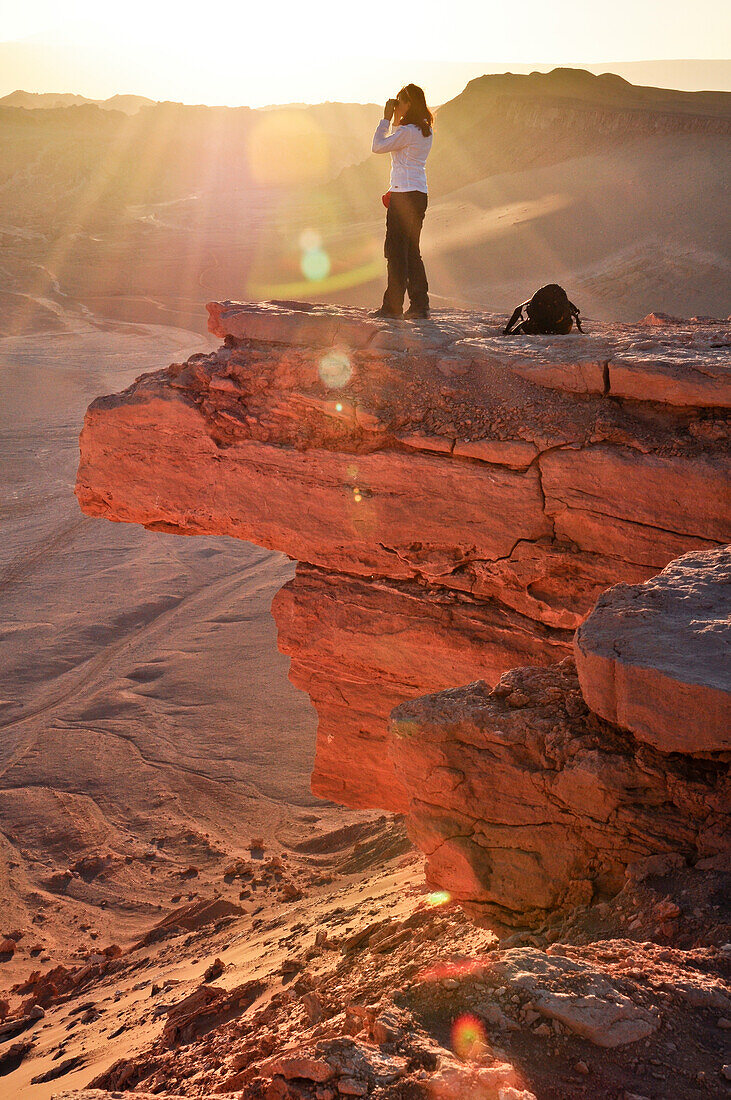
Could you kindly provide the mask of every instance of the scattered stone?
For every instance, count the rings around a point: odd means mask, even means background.
[[[635,1004],[612,984],[604,974],[584,963],[528,949],[515,948],[505,952],[495,968],[511,985],[527,991],[535,1008],[543,1015],[566,1026],[570,1030],[601,1047],[612,1048],[635,1042],[652,1034],[659,1027],[659,1019]],[[587,989],[588,993],[555,991],[549,987],[557,978]]]
[[[363,1097],[367,1096],[369,1091],[367,1082],[351,1078],[343,1077],[338,1080],[337,1085],[338,1091],[342,1096]]]
[[[308,1019],[311,1024],[316,1024],[322,1019],[323,1013],[323,1007],[320,998],[316,992],[312,991],[303,995],[301,1000]]]
[[[83,1055],[76,1055],[65,1059],[46,1071],[31,1078],[31,1084],[38,1084],[48,1082],[56,1079],[69,1073],[85,1064],[85,1059]]]
[[[25,1057],[33,1047],[34,1043],[29,1040],[22,1040],[11,1044],[0,1052],[0,1076],[5,1076],[14,1071],[21,1063]]]
[[[208,967],[204,973],[204,981],[209,982],[214,980],[222,974],[226,966],[220,958],[216,958],[212,964]]]
[[[334,1069],[328,1062],[323,1059],[284,1053],[260,1064],[259,1069],[261,1074],[280,1075],[288,1080],[302,1078],[316,1082],[326,1082],[334,1076]]]

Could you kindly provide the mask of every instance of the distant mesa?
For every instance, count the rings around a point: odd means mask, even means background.
[[[17,90],[0,98],[0,107],[16,107],[30,110],[64,108],[74,106],[94,105],[102,109],[120,111],[128,115],[134,115],[144,106],[154,104],[156,101],[143,96],[128,94],[117,94],[104,100],[93,99],[70,93],[34,93]]]

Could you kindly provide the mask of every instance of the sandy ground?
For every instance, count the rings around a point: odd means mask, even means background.
[[[76,316],[69,331],[0,340],[0,496],[0,902],[4,910],[0,932],[24,931],[14,960],[3,963],[4,979],[28,973],[30,946],[48,965],[65,960],[94,943],[123,942],[173,907],[186,868],[216,868],[260,834],[271,843],[280,830],[305,830],[325,815],[340,824],[345,811],[318,803],[308,791],[316,720],[307,698],[287,681],[288,661],[278,653],[269,603],[294,570],[288,559],[230,539],[183,539],[83,517],[73,496],[78,434],[86,405],[94,396],[123,388],[138,374],[208,346],[208,340],[179,329],[116,323],[97,326]]]
[[[144,1052],[158,1037],[165,1022],[166,1010],[199,987],[212,960],[221,959],[225,972],[215,980],[216,986],[231,989],[245,982],[261,981],[262,989],[255,1008],[263,1007],[292,981],[285,963],[311,941],[316,929],[343,936],[380,918],[408,915],[425,892],[421,859],[414,853],[403,855],[406,845],[400,832],[393,837],[391,822],[382,821],[330,832],[310,823],[311,835],[305,855],[298,853],[297,829],[279,849],[287,870],[284,875],[260,873],[258,881],[241,889],[243,882],[228,875],[186,892],[180,903],[195,897],[227,896],[237,909],[215,921],[193,920],[188,929],[176,928],[161,942],[129,946],[117,970],[64,997],[46,1010],[46,1016],[18,1036],[33,1043],[32,1052],[7,1076],[5,1096],[46,1100],[64,1089],[81,1089],[121,1059],[144,1059]],[[301,898],[283,899],[280,885],[283,877],[304,887]],[[255,864],[263,868],[269,857],[267,848],[255,856]],[[55,1072],[58,1076],[49,1081],[33,1083],[32,1078]],[[354,842],[363,854],[353,856]],[[72,1058],[79,1064],[65,1067]]]

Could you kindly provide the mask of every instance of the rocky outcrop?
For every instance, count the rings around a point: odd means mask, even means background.
[[[590,708],[602,717],[631,731],[637,738],[665,752],[714,753],[731,750],[731,549],[687,555],[673,562],[655,578],[638,586],[617,585],[604,594],[577,632],[575,643],[576,661],[583,694]]]
[[[717,507],[729,472],[723,411],[729,402],[728,334],[722,325],[689,325],[651,334],[639,327],[594,325],[587,336],[502,339],[493,315],[441,310],[429,324],[391,324],[368,318],[363,311],[292,302],[252,304],[209,303],[210,330],[225,341],[220,350],[142,377],[123,393],[99,399],[87,410],[76,493],[86,513],[180,534],[226,534],[282,551],[302,564],[274,602],[281,649],[291,656],[291,679],[310,693],[320,718],[313,790],[351,805],[405,810],[408,796],[386,753],[387,717],[396,703],[480,677],[492,683],[516,664],[551,665],[570,653],[572,635],[601,592],[615,582],[639,583],[685,551],[712,549],[730,536],[729,517]]]
[[[410,794],[409,835],[426,854],[428,879],[480,916],[510,924],[534,920],[553,911],[613,896],[621,887],[628,866],[660,853],[675,853],[693,862],[728,851],[725,825],[730,806],[728,720],[731,709],[731,672],[727,657],[731,628],[728,612],[728,550],[687,555],[641,586],[615,586],[603,597],[575,636],[580,675],[570,657],[551,669],[521,668],[506,674],[492,690],[482,681],[400,705],[393,711],[391,752],[398,776]]]
[[[612,896],[620,888],[628,865],[657,852],[680,852],[693,859],[714,854],[724,849],[724,822],[730,801],[726,762],[660,753],[594,715],[583,701],[573,660],[569,658],[551,669],[521,668],[506,674],[492,690],[483,681],[402,704],[393,712],[391,753],[398,775],[410,794],[408,833],[427,856],[427,877],[435,888],[446,890],[476,917],[509,925],[537,921],[548,913]]]
[[[543,661],[555,653],[557,660],[565,653],[564,632],[551,632],[494,601],[480,600],[436,586],[427,587],[382,578],[370,580],[332,573],[300,565],[295,580],[280,590],[271,607],[279,628],[279,648],[292,657],[290,680],[309,694],[318,714],[317,744],[312,786],[315,793],[354,806],[376,806],[401,813],[408,805],[407,791],[393,771],[384,742],[388,713],[399,703],[422,693],[426,687],[439,688],[485,676],[496,681],[506,665]]]

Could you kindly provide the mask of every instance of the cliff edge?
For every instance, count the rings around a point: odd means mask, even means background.
[[[291,680],[309,693],[320,717],[312,786],[316,794],[351,805],[405,811],[409,797],[386,752],[388,714],[407,699],[479,679],[494,684],[511,667],[553,665],[570,654],[573,633],[602,592],[617,581],[637,585],[686,551],[713,549],[731,536],[726,411],[731,400],[728,329],[720,322],[658,326],[592,324],[588,335],[502,339],[496,316],[460,311],[438,311],[428,324],[387,323],[356,310],[294,302],[222,303],[209,303],[209,329],[225,342],[218,350],[140,377],[124,392],[94,401],[84,421],[76,494],[85,513],[179,534],[226,534],[283,552],[301,563],[273,604],[281,649],[291,657]]]

